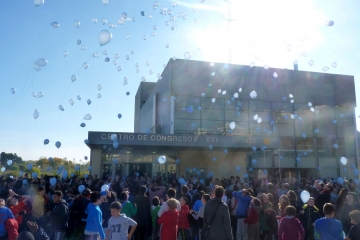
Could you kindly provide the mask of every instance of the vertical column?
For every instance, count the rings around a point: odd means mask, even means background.
[[[175,104],[175,98],[176,97],[172,96],[169,98],[171,99],[170,102],[170,120],[173,124],[170,125],[170,134],[174,134],[174,124],[175,126],[174,120]]]
[[[92,171],[89,173],[92,175],[98,174],[96,175],[100,176],[102,175],[101,169],[102,171],[102,162],[101,158],[102,150],[100,149],[91,149],[90,158],[90,164],[92,168]]]

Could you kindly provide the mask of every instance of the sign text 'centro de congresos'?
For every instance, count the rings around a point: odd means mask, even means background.
[[[276,145],[273,138],[265,137],[258,137],[252,136],[248,137],[244,136],[230,136],[208,135],[186,135],[164,134],[156,134],[134,133],[121,133],[99,132],[89,132],[88,140],[90,144],[112,144],[111,135],[116,134],[119,145],[127,145],[170,146],[209,147],[210,144],[214,147],[232,147],[236,146],[241,147],[250,147],[255,146],[259,148],[263,146],[263,145],[267,145],[268,147]]]

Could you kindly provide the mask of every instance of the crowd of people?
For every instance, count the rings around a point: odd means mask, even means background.
[[[128,177],[117,176],[113,178],[107,175],[100,178],[96,175],[85,178],[76,176],[64,179],[54,176],[40,176],[30,179],[27,173],[22,177],[0,177],[0,240],[30,240],[99,239],[113,240],[117,239],[140,240],[233,240],[290,240],[317,239],[330,240],[335,239],[360,240],[360,204],[358,195],[360,188],[350,179],[341,184],[331,178],[285,179],[281,180],[264,178],[242,179],[236,176],[221,179],[210,177],[204,181],[194,176],[178,178],[175,173],[164,174],[159,173],[152,178],[146,174],[135,173]],[[303,191],[307,196],[304,203]]]

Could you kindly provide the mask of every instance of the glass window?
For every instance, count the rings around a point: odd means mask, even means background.
[[[249,129],[248,122],[235,122],[236,126],[234,130],[233,129],[231,135],[238,135],[249,134]],[[225,125],[226,127],[226,131],[229,131],[230,129],[230,121],[226,121]]]
[[[201,117],[202,119],[217,120],[223,120],[223,110],[219,109],[204,109],[204,107],[201,111]]]
[[[180,108],[184,107],[193,106],[199,106],[200,104],[200,99],[199,97],[183,96],[176,96],[175,105],[176,107],[180,107]]]
[[[236,100],[235,98],[235,101],[231,101],[231,104],[227,104],[227,100],[226,99],[225,109],[234,109],[240,111],[248,110],[248,101],[244,100]]]
[[[202,120],[201,123],[201,132],[204,134],[220,134],[224,133],[225,129],[225,127],[223,121],[216,121],[206,120]]]
[[[291,113],[283,112],[273,112],[272,114],[272,118],[275,122],[276,124],[279,123],[284,123],[289,124],[293,122],[293,121],[290,117]]]
[[[189,107],[182,107],[184,108],[176,107],[175,110],[174,118],[194,119],[200,119],[200,111],[196,108],[198,107],[187,106]]]
[[[333,121],[335,118],[335,114],[334,107],[322,105],[323,106],[316,106],[315,109],[316,124],[332,124],[333,126]]]
[[[302,136],[304,132],[306,135],[306,137],[312,137],[313,135],[313,126],[308,124],[299,124],[297,121],[295,125],[296,136]]]
[[[212,98],[204,97],[205,98],[201,98],[201,105],[203,109],[206,108],[210,108],[223,109],[224,107],[224,99],[222,98],[215,98],[215,103],[212,103]]]
[[[249,109],[252,111],[261,111],[259,112],[265,111],[269,111],[270,109],[270,102],[266,101],[259,101],[253,100],[249,102]]]
[[[293,107],[291,103],[285,102],[272,102],[272,111],[279,112],[291,112],[292,114],[293,110]]]
[[[200,120],[193,120],[179,119],[175,119],[174,126],[174,131],[194,132],[197,132],[200,127]]]
[[[263,122],[259,124],[258,123],[254,124],[251,124],[250,127],[250,133],[254,135],[269,135],[269,131],[271,131],[270,125],[269,123],[265,123]]]
[[[275,131],[274,129],[273,133],[277,135],[289,135],[293,136],[294,134],[294,128],[293,124],[276,124],[276,126],[277,130]]]
[[[239,111],[229,110],[225,110],[225,119],[229,121],[240,121],[244,122],[245,120],[247,123],[248,119],[248,112],[246,111]]]
[[[259,116],[257,117],[262,119],[262,122],[270,122],[270,115],[269,117],[270,113],[268,111],[264,111],[262,112],[251,112],[249,113],[250,117],[250,122],[253,121],[254,121],[254,122],[258,120],[254,120],[254,116],[257,115]]]

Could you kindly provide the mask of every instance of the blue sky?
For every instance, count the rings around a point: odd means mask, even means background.
[[[134,104],[135,94],[142,77],[149,81],[157,81],[157,74],[163,72],[163,66],[171,57],[184,58],[184,52],[191,51],[191,59],[218,62],[228,62],[248,65],[253,61],[257,67],[267,65],[278,68],[293,68],[293,61],[298,60],[300,70],[321,72],[324,66],[328,66],[331,73],[360,76],[360,71],[357,65],[360,61],[360,51],[358,51],[360,18],[359,12],[360,2],[354,0],[342,1],[329,0],[309,1],[233,1],[231,17],[228,13],[227,0],[206,0],[202,3],[198,0],[174,1],[157,1],[160,5],[153,11],[155,1],[133,0],[109,0],[105,6],[101,0],[52,1],[46,0],[42,6],[36,7],[32,0],[20,3],[15,1],[2,1],[0,9],[1,53],[0,107],[2,115],[0,119],[0,151],[16,153],[26,160],[37,159],[41,156],[50,157],[65,157],[78,160],[89,155],[90,151],[84,143],[88,131],[133,132]],[[99,47],[98,35],[104,28],[112,32],[112,39],[109,44]],[[34,71],[33,64],[40,58],[45,58],[49,63],[39,71]],[[134,22],[130,20],[123,25],[119,25],[118,20],[125,11],[128,18],[137,18]],[[159,14],[165,8],[172,10],[171,16]],[[32,93],[44,92],[44,96],[40,98],[32,97]],[[333,20],[335,24],[331,27],[325,27],[325,21]],[[35,120],[33,114],[35,109],[39,110],[40,116]],[[87,114],[92,114],[92,119],[88,121],[82,119]],[[57,29],[51,26],[51,22],[57,22],[61,25]],[[82,23],[78,29],[74,25],[75,19]],[[63,144],[58,150],[55,146],[57,140]],[[77,80],[71,83],[71,75],[77,75]],[[44,147],[43,139],[49,139],[50,143]],[[92,58],[91,53],[99,53],[99,58]],[[58,105],[64,105],[65,111],[59,111]],[[109,23],[116,24],[116,29],[109,28]],[[90,66],[86,69],[82,68],[84,61]],[[338,63],[336,68],[330,67],[333,62]],[[92,99],[91,105],[87,105],[86,99]],[[315,65],[309,66],[308,61],[313,60]],[[15,94],[10,93],[11,88],[17,89]],[[73,99],[75,103],[71,106],[68,99]],[[292,47],[290,52],[286,49],[289,43]],[[100,91],[96,88],[100,83],[103,87]],[[85,129],[80,127],[80,123],[86,123]],[[107,19],[107,24],[102,24],[102,18]],[[68,55],[64,58],[63,51],[68,51]],[[122,85],[126,76],[128,84]],[[111,58],[109,62],[103,61],[107,57]],[[103,55],[102,51],[108,51],[107,56]],[[80,101],[76,99],[77,95],[82,96]],[[229,59],[229,45],[231,50],[231,58]],[[356,80],[356,91],[360,87]],[[92,22],[93,17],[97,19],[97,23]],[[140,73],[136,72],[138,62]],[[141,11],[145,11],[145,16],[141,16]],[[227,19],[231,19],[229,29]],[[77,40],[81,40],[81,44],[77,46]],[[126,55],[130,55],[130,59],[126,61]],[[117,119],[119,113],[124,117]],[[118,71],[117,66],[121,66],[122,70]],[[98,93],[102,94],[101,98],[97,98]],[[84,44],[86,49],[80,50]],[[301,55],[306,51],[306,57]],[[115,59],[117,53],[120,57]]]

